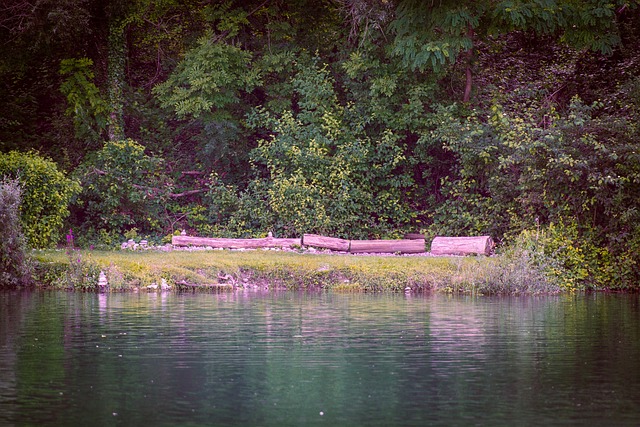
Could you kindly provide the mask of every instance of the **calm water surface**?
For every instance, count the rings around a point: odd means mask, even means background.
[[[0,292],[0,425],[254,425],[258,426],[321,425],[640,425],[640,311],[638,295],[601,295],[511,298],[487,298],[435,296],[317,294],[302,293],[156,294],[91,294],[55,292]]]

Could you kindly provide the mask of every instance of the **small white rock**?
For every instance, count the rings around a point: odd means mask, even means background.
[[[104,272],[105,271],[100,271],[98,282],[98,285],[100,288],[104,288],[108,286],[108,281]]]

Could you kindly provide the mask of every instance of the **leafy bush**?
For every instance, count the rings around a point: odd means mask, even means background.
[[[109,141],[104,144],[103,148],[88,159],[76,172],[82,183],[82,191],[74,207],[75,220],[82,225],[83,233],[110,235],[114,233],[123,235],[128,229],[136,228],[143,233],[163,231],[161,220],[164,215],[164,206],[172,189],[172,181],[163,173],[163,159],[145,154],[145,148],[135,141],[129,139],[121,141]]]
[[[541,107],[505,110],[499,103],[482,113],[476,111],[462,118],[455,108],[441,108],[438,112],[438,126],[429,136],[441,142],[459,162],[453,174],[442,180],[441,193],[444,199],[434,210],[432,233],[460,234],[485,233],[495,237],[514,236],[538,223],[545,231],[545,253],[555,259],[555,273],[566,289],[604,288],[637,286],[636,257],[628,244],[636,241],[640,216],[638,208],[640,175],[637,125],[625,117],[610,116],[601,111],[601,104],[586,105],[575,96],[564,113]],[[608,271],[619,280],[613,284],[602,271]],[[622,264],[612,262],[618,257]]]
[[[58,242],[65,218],[70,214],[68,208],[71,198],[80,191],[78,182],[68,178],[58,168],[54,162],[33,152],[24,153],[14,151],[7,153],[0,153],[0,176],[10,177],[18,180],[22,189],[22,203],[20,212],[21,224],[29,246],[41,248],[50,246]]]
[[[605,247],[598,246],[587,232],[581,234],[575,221],[568,224],[562,223],[553,223],[535,230],[524,230],[501,250],[501,257],[512,258],[526,258],[530,260],[529,265],[550,283],[565,291],[573,291],[595,289],[607,289],[631,287],[632,273],[635,262],[632,256],[622,257],[618,259]]]
[[[19,183],[15,180],[5,179],[0,182],[0,235],[3,237],[0,240],[0,287],[14,287],[28,283],[29,279],[29,269],[28,262],[25,251],[25,241],[20,223],[19,212],[21,193]]]

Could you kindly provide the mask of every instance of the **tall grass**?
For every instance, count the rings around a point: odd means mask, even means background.
[[[0,287],[15,287],[28,284],[30,276],[30,267],[26,253],[26,247],[25,238],[21,227],[19,210],[21,201],[21,189],[17,180],[3,178],[0,182]]]

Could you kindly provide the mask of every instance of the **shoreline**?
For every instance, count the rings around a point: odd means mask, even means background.
[[[429,254],[351,254],[325,251],[257,249],[247,250],[179,250],[166,251],[151,250],[133,251],[99,251],[75,250],[69,253],[61,250],[41,250],[32,252],[35,288],[111,292],[160,292],[164,291],[185,292],[225,292],[237,289],[302,290],[323,290],[341,292],[397,292],[414,293],[433,292],[484,295],[517,295],[556,294],[564,292],[559,287],[549,283],[534,270],[516,264],[499,256],[436,256]]]

